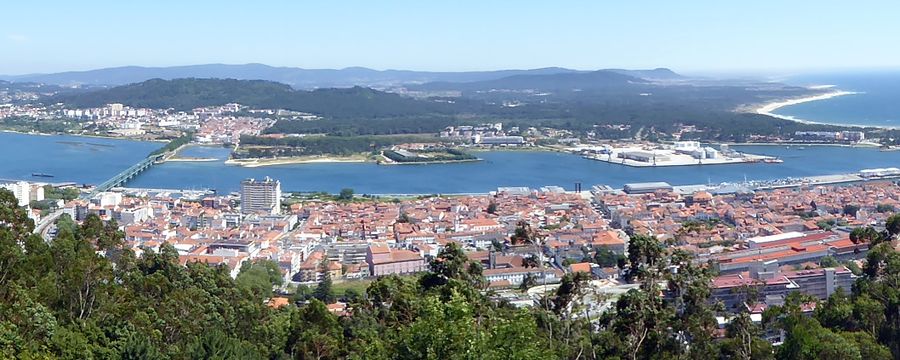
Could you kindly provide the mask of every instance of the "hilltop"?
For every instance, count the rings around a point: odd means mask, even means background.
[[[376,70],[363,67],[352,67],[340,69],[308,69],[292,67],[277,67],[261,64],[205,64],[196,65],[165,67],[150,67],[130,66],[44,74],[33,74],[10,76],[0,76],[0,79],[21,82],[34,82],[63,85],[114,86],[140,82],[156,78],[167,80],[183,78],[229,78],[243,80],[265,80],[283,83],[299,89],[364,86],[391,86],[439,81],[448,81],[461,82],[490,80],[514,75],[533,74],[548,74],[578,72],[574,70],[556,67],[522,70],[471,71],[465,72],[444,72],[397,70]]]
[[[62,103],[70,107],[97,107],[112,103],[120,103],[135,107],[187,110],[199,107],[238,103],[255,108],[284,109],[307,112],[334,118],[359,117],[369,118],[429,113],[445,110],[442,104],[403,97],[399,95],[361,87],[307,90],[296,90],[285,84],[260,80],[204,79],[187,78],[170,80],[154,79],[138,83],[93,91],[55,96],[45,102]]]
[[[586,73],[592,72],[556,67],[551,67],[532,69],[509,69],[503,70],[451,72],[400,70],[376,70],[363,67],[351,67],[340,69],[308,69],[293,67],[278,67],[261,64],[204,64],[187,66],[155,67],[128,66],[43,74],[10,75],[0,76],[0,80],[20,82],[30,82],[69,86],[73,85],[90,86],[117,86],[157,79],[169,80],[183,78],[226,78],[244,80],[267,80],[286,84],[298,89],[363,86],[368,87],[386,87],[433,82],[470,82],[494,80],[517,75],[540,75]],[[683,78],[667,69],[637,70],[610,69],[608,71],[650,80]]]
[[[625,88],[635,84],[648,84],[649,81],[620,72],[604,70],[585,72],[526,75],[516,75],[490,80],[460,83],[446,82],[436,82],[424,84],[420,86],[411,86],[412,89],[425,90],[448,90],[471,91],[507,90],[550,90],[557,91],[570,90]]]
[[[510,127],[550,127],[584,133],[591,132],[602,138],[659,137],[668,138],[684,125],[694,126],[697,130],[686,136],[709,141],[746,141],[753,135],[770,136],[805,130],[827,130],[837,128],[832,126],[804,124],[757,114],[746,114],[733,111],[738,105],[762,102],[808,94],[811,90],[784,86],[698,86],[687,84],[661,84],[612,71],[539,75],[515,75],[494,80],[465,83],[440,83],[464,89],[458,97],[410,97],[363,87],[297,90],[285,84],[259,80],[209,79],[157,79],[105,89],[58,95],[42,99],[42,103],[61,103],[70,108],[98,107],[110,103],[121,103],[129,106],[165,109],[188,110],[199,107],[238,103],[257,109],[285,109],[317,114],[323,119],[313,121],[283,120],[268,129],[268,133],[295,133],[339,135],[343,136],[436,133],[447,126],[499,121]],[[516,89],[516,91],[489,91],[496,88]]]

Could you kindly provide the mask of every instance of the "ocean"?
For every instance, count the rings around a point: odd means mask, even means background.
[[[888,127],[900,127],[900,70],[887,71],[854,72],[792,76],[781,81],[794,85],[808,86],[813,85],[835,85],[835,89],[849,91],[858,92],[858,94],[842,96],[820,101],[816,101],[783,107],[775,111],[776,114],[819,123]]]

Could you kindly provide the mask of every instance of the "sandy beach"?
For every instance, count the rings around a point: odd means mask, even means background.
[[[366,159],[354,158],[332,158],[322,157],[318,158],[298,157],[296,158],[261,159],[248,159],[242,160],[230,159],[225,161],[225,164],[252,168],[257,167],[280,165],[301,164],[328,163],[359,163],[366,162]]]
[[[834,91],[823,94],[786,100],[765,104],[755,110],[756,113],[787,120],[795,121],[803,123],[820,123],[818,122],[801,119],[791,116],[782,115],[774,113],[777,110],[783,107],[809,102],[831,99],[836,97],[857,94],[857,92],[845,91]],[[810,87],[810,89],[818,89],[831,88],[831,85],[823,85],[819,86]],[[857,125],[845,125],[848,126],[859,126]],[[832,124],[836,126],[840,124]]]
[[[164,160],[167,162],[213,162],[218,161],[221,159],[213,158],[181,158],[173,157],[175,158],[171,158]]]

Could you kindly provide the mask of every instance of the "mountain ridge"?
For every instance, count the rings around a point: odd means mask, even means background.
[[[261,80],[211,79],[185,78],[171,80],[157,79],[109,88],[54,96],[46,99],[45,103],[61,103],[73,107],[97,107],[112,103],[121,103],[129,106],[166,109],[170,108],[185,111],[198,107],[220,105],[235,102],[256,108],[270,108],[302,111],[335,118],[350,117],[382,117],[439,112],[443,104],[413,99],[365,87],[335,88],[308,90],[298,90],[277,82]]]
[[[469,82],[493,80],[516,75],[545,75],[571,73],[589,73],[594,71],[576,70],[559,67],[453,72],[398,70],[392,69],[378,70],[362,67],[350,67],[339,69],[309,69],[293,67],[279,67],[256,63],[246,64],[208,64],[160,67],[127,66],[42,74],[0,75],[0,80],[42,83],[58,85],[116,86],[140,82],[156,78],[167,80],[183,78],[229,78],[241,80],[268,80],[287,84],[299,89],[363,86],[368,87],[387,87],[443,81],[448,82]],[[642,74],[658,70],[633,70],[613,69],[627,75]]]

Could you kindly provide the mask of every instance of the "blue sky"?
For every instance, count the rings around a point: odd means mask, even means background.
[[[82,1],[6,1],[0,8],[0,74],[65,71],[128,65],[161,66],[213,63],[259,63],[310,68],[336,68],[362,66],[381,69],[443,70],[449,71],[558,66],[581,69],[670,67],[679,71],[696,73],[810,71],[856,68],[900,68],[899,1],[764,0],[744,1],[521,1],[373,1],[199,1]]]

